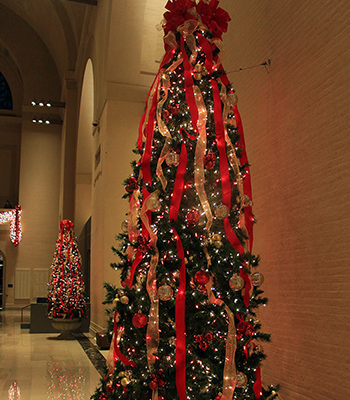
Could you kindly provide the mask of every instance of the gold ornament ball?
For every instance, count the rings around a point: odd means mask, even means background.
[[[242,372],[237,372],[236,376],[237,382],[236,381],[236,386],[240,388],[241,387],[245,386],[247,383],[247,376]]]
[[[223,246],[223,242],[221,241],[214,241],[213,244],[217,249],[219,249]]]
[[[113,299],[112,304],[114,308],[117,307],[117,304],[119,300],[120,299],[116,297],[116,298]]]
[[[212,238],[212,242],[220,241],[222,240],[222,236],[219,234],[213,234],[211,240]]]
[[[195,75],[195,79],[198,80],[200,80],[202,78],[202,74],[200,73],[196,73]]]
[[[229,209],[226,205],[222,204],[221,204],[216,208],[215,212],[215,216],[220,219],[222,220],[228,217],[229,215]]]
[[[166,157],[166,164],[169,166],[177,166],[179,163],[179,155],[175,152],[170,152]]]
[[[253,350],[255,353],[259,353],[262,352],[262,347],[259,343],[255,343],[254,347],[253,345]]]
[[[195,66],[195,70],[199,72],[201,72],[203,70],[203,66],[200,64],[196,64]]]
[[[259,272],[253,272],[255,273],[251,274],[251,281],[252,285],[256,286],[260,286],[264,281],[264,276]]]
[[[176,338],[174,337],[170,337],[168,341],[170,345],[176,345]]]
[[[242,200],[244,208],[245,207],[250,207],[254,204],[253,203],[249,197],[248,195],[244,194]]]
[[[232,106],[233,106],[237,105],[238,101],[238,97],[237,97],[236,93],[232,92],[230,92],[227,97],[229,105]]]
[[[127,377],[123,377],[121,380],[121,385],[124,387],[128,386],[130,383],[130,379]]]
[[[173,295],[173,291],[171,287],[168,285],[163,285],[159,287],[158,292],[159,299],[163,301],[167,301],[171,299]]]
[[[121,371],[118,373],[118,377],[122,377],[126,376],[126,372],[125,371]]]
[[[230,288],[235,291],[239,291],[243,289],[244,285],[244,281],[242,277],[238,274],[235,274],[230,278],[229,282]]]
[[[129,298],[127,296],[123,295],[122,297],[121,295],[120,302],[125,305],[129,303]]]
[[[152,211],[155,212],[160,210],[161,205],[159,200],[158,197],[151,195],[149,199],[147,201],[147,208]]]

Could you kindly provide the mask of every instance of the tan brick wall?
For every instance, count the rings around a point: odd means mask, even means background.
[[[255,228],[254,252],[262,256],[261,269],[266,279],[263,288],[271,303],[259,313],[264,330],[272,334],[272,343],[264,346],[268,357],[263,366],[263,379],[265,383],[280,383],[282,400],[350,400],[350,213],[350,131],[349,127],[350,91],[350,0],[221,0],[221,6],[229,11],[232,18],[228,32],[224,37],[227,55],[224,64],[227,71],[254,65],[271,58],[269,73],[262,67],[230,73],[229,77],[237,91],[245,131],[248,155],[251,165],[255,216],[258,222]]]

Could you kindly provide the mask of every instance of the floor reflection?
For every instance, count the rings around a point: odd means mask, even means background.
[[[81,400],[86,399],[86,394],[84,388],[86,384],[82,365],[71,360],[63,361],[57,361],[52,358],[50,358],[47,363],[48,378],[49,382],[48,384],[47,399],[50,400],[72,400],[70,399]]]
[[[20,389],[16,382],[13,382],[8,391],[8,400],[20,400],[21,398],[20,393]]]
[[[92,354],[96,351],[96,357],[92,357],[98,363],[105,364],[105,360],[98,351],[91,337],[87,337],[83,334],[75,340],[68,341],[62,340],[47,340],[55,337],[58,333],[38,334],[29,333],[29,329],[21,329],[21,318],[20,311],[8,310],[0,312],[0,400],[51,400],[55,399],[66,400],[83,400],[90,398],[99,382],[100,376],[95,367],[88,357],[87,353]]]

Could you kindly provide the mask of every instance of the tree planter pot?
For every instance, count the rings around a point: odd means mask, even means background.
[[[56,318],[52,318],[51,320],[52,326],[56,329],[62,333],[57,337],[57,339],[66,340],[74,340],[75,338],[72,334],[72,333],[80,328],[82,321],[81,319],[68,319]]]

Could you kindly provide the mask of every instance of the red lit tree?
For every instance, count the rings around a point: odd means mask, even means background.
[[[274,388],[262,389],[260,365],[265,356],[261,343],[271,337],[263,332],[255,310],[267,301],[260,287],[264,277],[256,269],[260,259],[252,254],[253,226],[250,175],[237,99],[220,61],[221,37],[230,19],[229,15],[218,6],[219,0],[175,0],[167,2],[164,25],[166,53],[148,96],[146,110],[141,122],[137,152],[141,156],[139,162],[133,164],[133,173],[124,183],[130,206],[130,217],[123,223],[124,233],[119,235],[121,247],[114,250],[121,260],[112,266],[121,272],[123,289],[106,283],[107,295],[105,303],[113,303],[114,325],[108,329],[114,332],[112,344],[112,365],[92,399],[149,400],[195,400],[272,399],[277,396]]]
[[[60,226],[59,236],[56,242],[56,247],[51,268],[51,276],[49,284],[48,302],[47,309],[47,316],[50,318],[60,318],[67,319],[80,318],[85,315],[85,308],[84,287],[83,276],[81,270],[81,256],[79,252],[76,239],[73,232],[74,225],[71,221],[66,219],[61,221]]]

